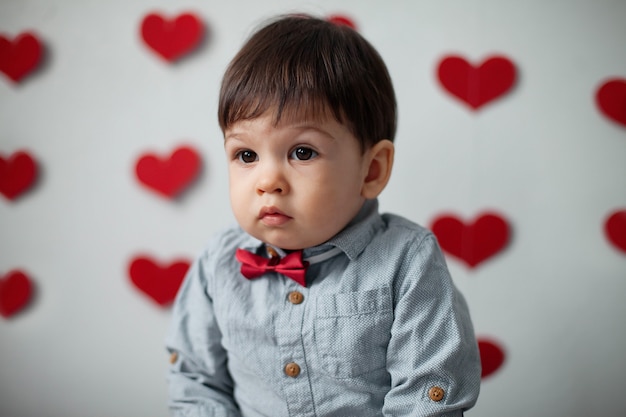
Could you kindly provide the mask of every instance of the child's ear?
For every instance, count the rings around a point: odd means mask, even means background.
[[[375,198],[383,191],[389,180],[392,169],[394,157],[394,144],[389,140],[385,139],[378,142],[366,152],[365,158],[368,163],[366,176],[363,183],[361,194],[364,198],[369,199]]]

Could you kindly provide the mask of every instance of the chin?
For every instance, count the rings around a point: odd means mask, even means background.
[[[247,227],[241,226],[248,234],[265,243],[286,250],[298,250],[316,246],[325,242],[333,236],[333,235],[327,237],[323,236],[302,236],[306,233],[292,230],[287,230],[279,228],[251,227]]]
[[[311,244],[307,241],[300,238],[291,237],[285,236],[272,236],[267,234],[262,238],[258,238],[268,244],[278,247],[285,250],[298,250],[317,245],[316,243]]]
[[[301,250],[309,246],[304,244],[304,245],[299,242],[292,239],[267,239],[265,240],[261,239],[266,243],[279,248],[286,250]]]

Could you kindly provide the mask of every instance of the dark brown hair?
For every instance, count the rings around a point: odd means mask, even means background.
[[[260,29],[247,41],[226,70],[222,83],[219,100],[218,119],[223,131],[240,120],[252,119],[261,115],[269,109],[275,110],[275,124],[283,117],[289,118],[320,119],[332,115],[348,128],[360,142],[363,150],[383,139],[394,140],[396,128],[396,100],[391,80],[384,62],[373,46],[354,30],[348,27],[305,15],[281,16]]]

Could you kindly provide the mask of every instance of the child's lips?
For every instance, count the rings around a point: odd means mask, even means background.
[[[268,226],[279,226],[284,224],[291,220],[291,217],[285,214],[276,208],[274,207],[265,207],[260,210],[259,217],[260,221],[264,224]]]

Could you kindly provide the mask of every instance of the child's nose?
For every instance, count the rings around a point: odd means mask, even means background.
[[[266,193],[278,193],[283,194],[288,192],[288,183],[284,174],[278,165],[268,164],[261,170],[257,185],[257,193],[260,195]]]

